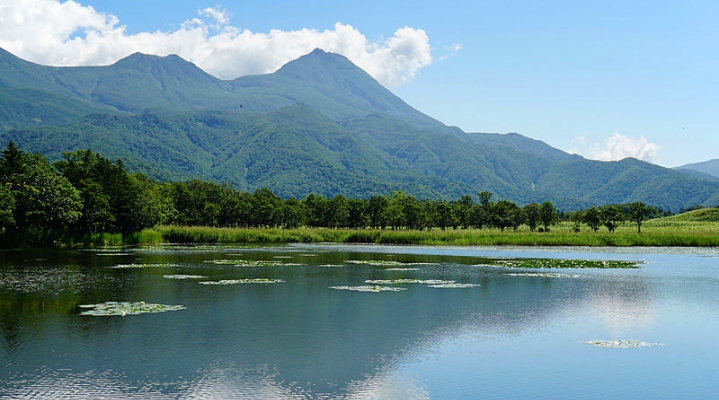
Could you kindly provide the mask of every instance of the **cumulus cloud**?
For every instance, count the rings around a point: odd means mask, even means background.
[[[61,2],[57,0],[0,0],[0,47],[20,57],[39,64],[59,66],[94,65],[108,65],[135,52],[159,55],[176,54],[194,63],[209,73],[223,79],[232,79],[243,75],[273,72],[284,64],[318,48],[346,56],[385,86],[395,87],[413,79],[418,71],[432,63],[431,49],[426,31],[409,27],[398,28],[389,39],[374,42],[350,25],[338,23],[331,29],[324,30],[306,29],[289,31],[273,30],[262,34],[231,26],[229,12],[219,8],[199,9],[197,15],[187,20],[178,30],[170,32],[144,32],[130,35],[118,18],[72,0]]]
[[[616,132],[609,138],[605,142],[603,146],[596,145],[590,153],[589,157],[601,161],[609,161],[620,160],[628,157],[632,157],[644,161],[651,162],[659,149],[658,145],[651,143],[643,136],[636,138],[628,137]]]

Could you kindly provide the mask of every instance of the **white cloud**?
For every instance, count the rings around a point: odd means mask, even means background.
[[[447,53],[439,57],[440,61],[443,61],[455,56],[462,48],[463,47],[459,44],[453,44],[447,49]]]
[[[651,143],[643,136],[636,138],[628,137],[616,132],[609,138],[605,142],[603,146],[596,145],[590,152],[589,158],[604,161],[609,161],[620,160],[628,157],[632,157],[644,161],[651,162],[659,149],[658,145]]]
[[[72,0],[61,2],[57,0],[0,0],[0,47],[22,58],[39,64],[61,66],[92,65],[108,65],[135,52],[159,55],[176,54],[194,63],[209,73],[223,79],[232,79],[243,75],[273,72],[284,64],[318,48],[344,55],[387,87],[395,87],[413,79],[418,70],[432,63],[429,39],[425,31],[409,27],[402,27],[386,40],[373,42],[352,26],[338,22],[331,30],[304,29],[291,31],[273,30],[266,33],[256,33],[230,25],[229,12],[218,8],[200,9],[196,17],[187,20],[178,30],[171,32],[146,32],[129,35],[116,16],[101,12]]]

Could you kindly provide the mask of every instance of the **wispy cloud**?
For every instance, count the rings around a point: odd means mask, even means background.
[[[409,27],[401,27],[389,38],[374,42],[350,25],[338,23],[328,30],[305,29],[288,31],[278,30],[262,33],[256,33],[230,25],[230,13],[218,7],[201,9],[177,30],[169,32],[144,32],[130,35],[118,18],[72,0],[61,2],[57,0],[0,0],[0,47],[20,57],[40,64],[60,66],[91,65],[107,65],[135,52],[159,55],[176,54],[194,63],[209,73],[223,79],[231,79],[243,75],[273,72],[287,62],[318,48],[344,55],[387,87],[395,87],[412,80],[417,72],[432,63],[431,49],[426,31]]]

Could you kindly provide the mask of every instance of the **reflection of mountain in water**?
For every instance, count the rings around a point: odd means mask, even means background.
[[[277,395],[291,393],[311,395],[355,391],[373,379],[390,379],[382,374],[403,356],[411,356],[463,328],[491,336],[511,336],[545,323],[569,302],[591,301],[597,283],[588,278],[573,279],[505,276],[504,269],[471,266],[483,260],[472,258],[404,255],[392,258],[385,254],[328,253],[306,258],[290,253],[295,259],[311,266],[245,268],[201,263],[207,259],[232,258],[215,250],[205,253],[182,254],[161,252],[130,257],[145,262],[172,262],[182,265],[173,272],[210,274],[212,280],[257,277],[285,279],[286,284],[210,287],[193,282],[162,279],[162,269],[112,270],[103,267],[117,261],[84,256],[74,257],[74,262],[91,264],[77,268],[115,279],[114,285],[95,281],[94,289],[86,287],[66,298],[52,292],[33,293],[33,297],[18,297],[4,289],[0,293],[3,309],[3,320],[21,324],[20,328],[3,323],[4,354],[24,352],[13,357],[15,377],[38,370],[111,371],[137,387],[165,392],[205,390],[221,381],[225,390],[270,390]],[[187,305],[187,310],[173,313],[107,318],[44,313],[39,304],[65,300],[62,310],[73,309],[77,304],[110,300],[155,302]],[[444,279],[481,284],[471,289],[434,289],[421,284],[405,285],[406,292],[360,293],[328,289],[335,285],[361,285],[367,279],[397,279],[401,278]],[[338,268],[323,268],[323,263],[377,259],[438,264],[421,266],[419,271],[386,271],[384,267],[350,263]],[[636,305],[653,301],[644,281],[634,280],[631,287],[631,302]],[[607,299],[626,294],[621,282],[611,277],[601,277]],[[242,258],[272,259],[280,253],[247,252]],[[37,309],[30,318],[22,314],[31,307]],[[13,269],[1,267],[5,276]]]

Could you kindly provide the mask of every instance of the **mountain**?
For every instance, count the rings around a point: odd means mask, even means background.
[[[692,176],[715,180],[719,180],[719,159],[714,159],[708,161],[696,163],[688,164],[674,168],[675,170],[683,172],[692,175]]]
[[[232,80],[219,80],[177,56],[162,57],[134,54],[111,65],[99,67],[51,67],[35,65],[0,50],[0,144],[12,140],[23,150],[41,152],[53,161],[61,158],[63,152],[89,148],[110,159],[121,158],[130,170],[143,172],[158,180],[200,179],[227,182],[249,192],[265,186],[283,197],[303,197],[310,193],[364,197],[401,190],[421,198],[455,198],[485,190],[517,203],[552,201],[560,210],[610,203],[641,201],[675,211],[692,205],[719,205],[719,183],[631,159],[614,162],[593,161],[555,149],[545,143],[517,134],[467,133],[444,124],[412,108],[343,56],[316,50],[269,74],[242,77]]]

